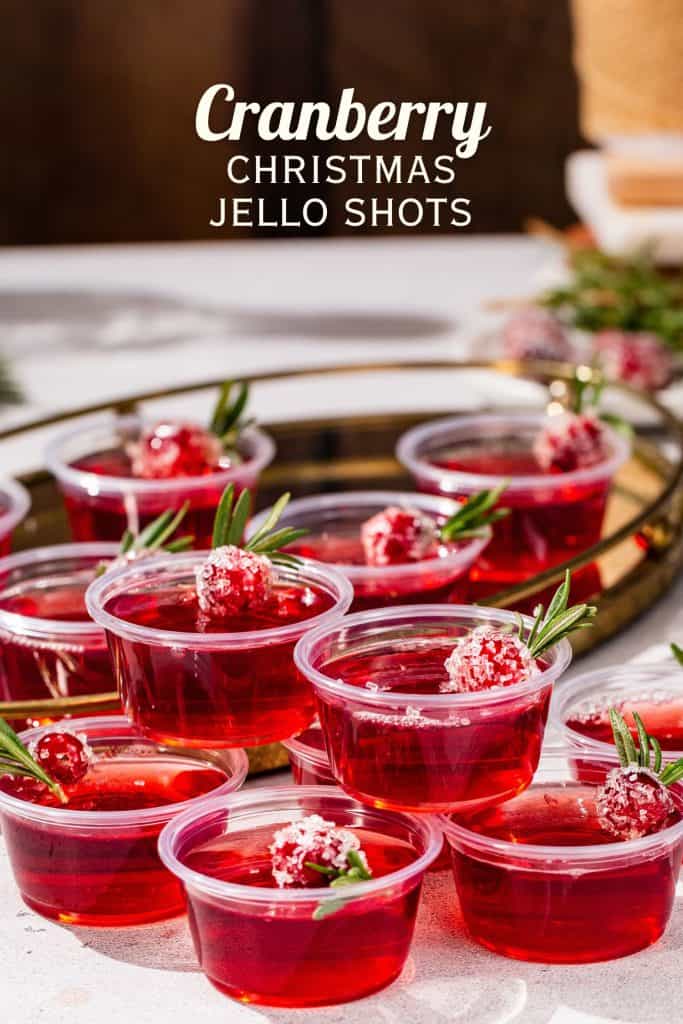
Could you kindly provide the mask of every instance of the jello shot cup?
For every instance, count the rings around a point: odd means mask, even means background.
[[[318,722],[313,722],[310,726],[298,735],[283,741],[283,745],[287,751],[292,775],[295,783],[301,785],[336,785],[336,780],[332,771],[326,749],[324,735]]]
[[[0,821],[15,880],[25,903],[40,914],[64,923],[113,927],[143,923],[177,915],[185,910],[181,884],[160,862],[156,845],[161,830],[175,815],[198,804],[207,793],[224,796],[239,788],[247,775],[247,758],[243,750],[211,751],[168,749],[147,739],[122,716],[101,716],[69,721],[69,729],[87,742],[95,758],[82,781],[66,788],[70,801],[64,806],[44,805],[14,796],[0,786]],[[20,735],[26,746],[38,741],[47,729],[34,729]]]
[[[416,509],[433,520],[435,527],[441,527],[460,507],[459,503],[448,498],[416,493],[381,491],[359,491],[310,496],[289,502],[280,519],[278,526],[306,529],[306,535],[289,547],[288,551],[336,566],[349,580],[354,588],[353,612],[399,604],[436,603],[449,600],[457,581],[466,574],[479,557],[491,538],[490,528],[486,529],[483,536],[450,543],[438,542],[433,554],[418,561],[378,566],[366,564],[361,536],[361,526],[369,519],[389,507],[407,507]],[[255,517],[248,529],[248,536],[257,531],[267,517],[268,510]]]
[[[143,560],[99,578],[85,595],[90,614],[107,635],[119,691],[126,715],[147,735],[163,742],[202,747],[252,746],[283,740],[303,730],[315,717],[315,701],[310,685],[294,664],[293,648],[302,635],[315,625],[336,622],[349,607],[353,595],[350,583],[332,568],[303,561],[293,567],[278,567],[278,586],[284,598],[277,625],[261,629],[247,614],[238,630],[226,631],[219,620],[206,624],[197,606],[194,571],[204,562],[207,552],[190,552]]]
[[[11,549],[13,529],[26,517],[30,507],[30,496],[24,487],[14,480],[0,481],[0,556],[8,555]]]
[[[294,656],[301,672],[314,687],[332,769],[338,782],[349,794],[370,805],[418,812],[461,811],[505,801],[529,785],[539,759],[553,684],[571,661],[571,647],[566,639],[545,652],[526,681],[469,693],[441,692],[446,679],[445,662],[456,645],[477,627],[485,625],[516,633],[520,619],[511,612],[460,605],[417,605],[348,615],[343,621],[314,628],[298,643]],[[532,619],[522,618],[525,628],[530,629]]]
[[[275,450],[273,440],[258,427],[249,427],[241,433],[238,444],[240,461],[198,476],[183,476],[161,479],[142,479],[133,475],[127,447],[138,440],[142,432],[151,422],[136,415],[116,416],[112,415],[83,423],[60,434],[48,445],[45,455],[47,466],[56,478],[63,495],[73,537],[77,541],[119,540],[127,528],[136,533],[169,508],[180,508],[186,501],[190,504],[181,528],[181,533],[194,535],[196,548],[210,545],[215,511],[225,487],[232,482],[238,493],[246,488],[255,491],[262,471],[272,460]]]
[[[41,700],[110,692],[116,688],[104,630],[91,619],[85,607],[85,592],[95,576],[99,565],[116,558],[119,548],[114,543],[56,545],[29,550],[0,559],[0,698],[6,701]]]
[[[494,808],[467,815],[443,819],[444,832],[451,849],[454,876],[464,923],[474,941],[507,957],[547,963],[587,963],[627,956],[656,942],[666,929],[673,907],[683,845],[683,795],[679,783],[669,788],[676,806],[676,820],[670,826],[641,838],[621,840],[605,830],[596,807],[596,793],[608,771],[618,764],[616,756],[599,758],[577,780],[567,751],[545,754],[532,786],[523,793]]]
[[[333,786],[297,786],[259,790],[209,801],[177,817],[163,830],[158,847],[163,864],[180,879],[186,890],[189,922],[199,963],[210,982],[222,992],[242,1002],[284,1007],[308,1007],[340,1003],[364,997],[390,984],[401,973],[410,948],[424,873],[441,848],[441,836],[430,821],[361,805]],[[370,880],[337,888],[277,888],[273,879],[269,847],[276,829],[313,814],[358,833],[374,877]]]
[[[413,428],[400,438],[396,455],[413,477],[420,491],[464,499],[479,491],[506,485],[499,504],[510,509],[510,514],[493,525],[493,539],[478,560],[470,575],[472,581],[495,589],[520,582],[582,553],[599,542],[609,493],[615,473],[630,455],[630,443],[624,435],[604,426],[608,457],[594,465],[568,472],[542,471],[533,453],[534,440],[550,418],[543,414],[484,414],[441,419]]]

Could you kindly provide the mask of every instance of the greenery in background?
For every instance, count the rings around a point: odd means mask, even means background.
[[[0,356],[0,406],[19,403],[22,399],[21,394],[14,382],[5,361]]]
[[[593,332],[608,328],[616,328],[628,331],[649,331],[655,333],[675,349],[683,350],[683,279],[680,275],[666,276],[655,268],[649,251],[642,251],[625,258],[613,257],[595,249],[580,249],[568,255],[572,278],[568,284],[548,292],[541,298],[541,303],[556,310],[567,317],[573,326]]]

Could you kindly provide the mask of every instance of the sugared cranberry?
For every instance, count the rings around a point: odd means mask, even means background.
[[[534,456],[541,467],[546,470],[554,470],[558,472],[568,472],[597,465],[609,457],[610,451],[605,429],[599,419],[588,413],[579,414],[566,413],[558,416],[551,416],[536,438],[533,447]]]
[[[44,734],[35,744],[32,750],[34,758],[49,776],[55,781],[61,784],[74,784],[84,777],[88,769],[91,759],[88,747],[77,735],[68,732],[55,730]]]
[[[196,592],[200,610],[211,618],[224,618],[247,610],[257,612],[264,609],[270,601],[276,577],[272,563],[268,557],[250,552],[233,545],[225,545],[214,549],[196,571]]]
[[[223,451],[220,440],[213,434],[196,424],[186,423],[160,422],[144,432],[138,441],[130,443],[127,447],[127,453],[131,459],[133,476],[146,479],[161,479],[202,475],[219,466]]]
[[[675,806],[671,794],[652,770],[634,765],[612,769],[608,774],[605,783],[599,787],[596,796],[596,807],[600,824],[604,829],[622,840],[636,839],[659,831],[672,821],[675,815]]]
[[[536,663],[527,646],[515,635],[484,626],[479,626],[457,644],[444,663],[450,680],[441,686],[442,692],[474,692],[513,685],[529,678],[536,668]]]
[[[670,349],[657,335],[646,332],[629,332],[617,330],[603,330],[594,337],[594,351],[605,376],[612,380],[623,382],[644,390],[658,390],[667,386],[672,380],[674,365],[673,355]]]
[[[371,566],[385,566],[419,561],[430,556],[438,542],[437,526],[431,518],[417,509],[407,507],[389,506],[365,522],[361,528],[361,537],[366,563]]]
[[[503,328],[503,348],[505,356],[512,359],[526,360],[533,359],[556,361],[570,361],[573,355],[572,346],[565,330],[558,318],[548,311],[539,307],[531,306],[512,314]]]
[[[365,854],[361,851],[359,837],[350,830],[342,828],[315,813],[277,830],[274,834],[269,850],[272,860],[272,873],[278,888],[301,888],[320,887],[325,885],[325,875],[307,866],[306,862],[342,871],[348,868],[348,851],[356,851],[367,869]]]

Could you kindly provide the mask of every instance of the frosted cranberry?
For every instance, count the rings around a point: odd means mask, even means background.
[[[581,414],[567,413],[562,415],[549,417],[546,424],[536,437],[533,448],[535,458],[543,469],[561,472],[568,472],[597,465],[609,457],[610,451],[605,429],[601,422],[592,414]]]
[[[594,350],[605,376],[612,380],[620,381],[645,390],[657,390],[665,387],[671,382],[674,368],[673,353],[657,335],[645,332],[629,332],[617,330],[603,330],[594,337]]]
[[[223,452],[220,440],[213,434],[196,424],[184,423],[160,422],[143,433],[139,440],[128,445],[127,451],[132,463],[133,476],[149,479],[160,479],[203,475],[219,465]]]
[[[49,776],[55,781],[61,784],[74,784],[84,777],[90,764],[90,755],[87,747],[77,735],[64,731],[47,732],[35,744],[32,751],[34,758]]]
[[[537,359],[555,361],[570,361],[573,355],[572,346],[565,330],[558,318],[548,311],[538,307],[528,307],[510,316],[503,329],[503,345],[504,353],[508,358],[521,360],[530,359]]]
[[[196,590],[200,610],[212,618],[222,618],[248,611],[259,611],[264,609],[271,599],[276,576],[271,561],[266,556],[247,551],[233,545],[226,545],[214,549],[205,561],[196,570]]]
[[[337,827],[335,823],[324,819],[320,815],[314,814],[283,827],[275,832],[269,850],[271,855],[273,876],[279,888],[300,888],[325,886],[326,876],[307,866],[306,861],[340,871],[348,868],[348,852],[357,850],[367,869],[367,862],[364,854],[360,849],[360,841],[357,835],[349,830]]]
[[[605,783],[599,787],[596,796],[596,808],[601,826],[607,831],[623,840],[634,839],[654,833],[665,827],[675,819],[676,810],[672,795],[652,771],[634,765],[612,769],[608,774]]]
[[[526,645],[514,635],[485,626],[481,626],[472,631],[457,644],[444,663],[450,680],[441,686],[442,692],[473,692],[513,685],[529,678],[536,668],[535,660]]]
[[[420,561],[433,553],[438,541],[437,527],[431,518],[414,508],[394,506],[389,506],[365,522],[361,528],[361,537],[365,558],[368,565],[375,566],[383,566]]]

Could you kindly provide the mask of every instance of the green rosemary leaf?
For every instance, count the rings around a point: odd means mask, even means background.
[[[634,429],[630,423],[621,417],[615,414],[605,413],[601,413],[599,418],[614,430],[628,439],[633,439],[635,433]]]
[[[456,540],[485,535],[490,524],[499,520],[509,514],[510,509],[493,509],[509,483],[506,479],[496,488],[479,492],[471,496],[443,525],[440,530],[440,536],[443,541],[450,542]]]
[[[567,609],[570,592],[571,578],[569,570],[567,570],[563,581],[555,592],[549,606],[545,617],[545,621],[550,621]]]
[[[268,553],[283,548],[306,535],[307,531],[304,529],[289,527],[284,527],[279,530],[273,532],[265,537],[255,546],[251,547],[251,550],[261,553]]]
[[[251,508],[251,495],[248,489],[244,489],[241,493],[234,507],[226,538],[226,543],[230,545],[240,545]]]
[[[559,614],[555,619],[551,620],[546,616],[545,623],[538,633],[530,650],[533,656],[537,657],[546,650],[577,629],[586,628],[592,625],[591,620],[597,612],[597,608],[582,604],[567,609]]]
[[[640,716],[637,712],[633,712],[633,717],[636,727],[638,735],[639,755],[639,762],[642,767],[649,767],[650,761],[650,749],[649,736],[647,732]]]
[[[671,642],[670,647],[672,653],[678,662],[683,666],[683,650],[678,644]]]
[[[16,773],[36,779],[46,784],[58,797],[62,802],[66,802],[66,798],[60,785],[47,774],[33,757],[28,749],[5,720],[0,717],[0,754],[5,762],[16,765]],[[10,770],[10,774],[15,773]]]
[[[350,864],[352,869],[356,871],[363,880],[370,880],[372,876],[358,852],[355,850],[348,850],[347,859]]]
[[[623,751],[623,757],[620,751],[620,760],[623,766],[635,765],[639,764],[638,754],[630,731],[623,718],[615,708],[610,708],[609,715],[615,741],[615,745],[618,735],[621,740],[621,748]]]
[[[255,550],[254,545],[258,544],[274,527],[281,517],[290,499],[291,495],[288,491],[280,497],[271,508],[270,512],[259,529],[250,539],[244,547],[248,550]]]
[[[215,548],[226,545],[230,524],[234,495],[234,486],[231,482],[226,487],[222,495],[215,515],[212,542],[212,547]]]
[[[134,534],[130,529],[126,529],[121,539],[120,546],[120,554],[124,555],[128,553],[134,544],[135,538]]]
[[[659,777],[662,784],[666,786],[669,786],[683,778],[683,759],[680,759],[667,765],[661,773]]]
[[[297,556],[277,551],[276,551],[269,554],[268,556],[273,564],[285,567],[296,567],[301,565],[301,559]]]
[[[195,540],[194,535],[186,535],[164,545],[164,550],[169,553],[179,553],[187,550],[191,548]]]
[[[172,521],[174,513],[169,509],[164,512],[145,527],[138,535],[135,539],[134,546],[137,551],[145,550],[153,546],[156,540],[165,530],[168,524]]]
[[[654,753],[654,760],[653,771],[658,775],[660,774],[662,763],[662,750],[659,741],[654,737],[650,735],[649,740],[651,748]]]
[[[336,913],[344,907],[350,901],[343,899],[337,899],[335,900],[327,900],[318,904],[313,914],[313,920],[318,921],[322,920]]]
[[[224,382],[220,387],[218,396],[209,425],[210,432],[218,436],[223,432],[221,428],[224,420],[225,412],[228,406],[230,400],[230,396],[234,383],[232,380]]]
[[[337,868],[321,865],[307,860],[303,865],[325,876],[336,876],[338,872]]]
[[[157,550],[164,547],[167,541],[175,532],[187,513],[190,506],[189,501],[186,501],[178,511],[171,519],[146,546],[148,550]]]
[[[538,631],[545,616],[545,610],[542,604],[535,605],[533,612],[533,624],[526,641],[529,650],[533,652],[535,642]]]

